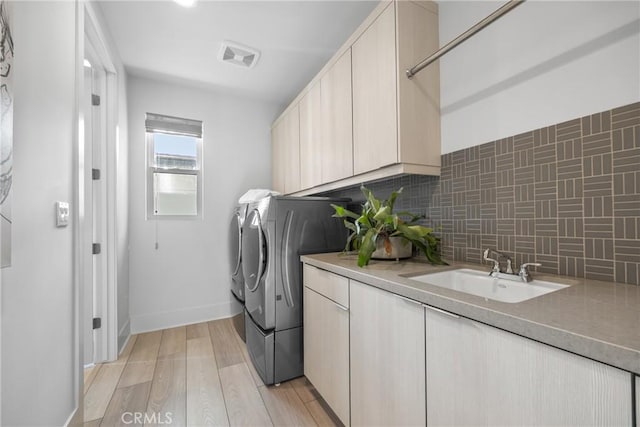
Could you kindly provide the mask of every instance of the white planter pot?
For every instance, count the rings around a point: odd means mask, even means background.
[[[389,248],[385,249],[384,238],[378,238],[376,241],[376,248],[371,257],[373,259],[397,259],[410,258],[412,255],[412,243],[401,237],[396,236],[388,238],[391,244]],[[391,249],[389,253],[387,249]]]

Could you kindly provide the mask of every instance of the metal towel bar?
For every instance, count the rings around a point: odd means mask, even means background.
[[[513,9],[526,1],[527,0],[510,0],[488,16],[448,43],[431,55],[413,67],[406,70],[406,76],[410,79],[420,71],[474,35]]]

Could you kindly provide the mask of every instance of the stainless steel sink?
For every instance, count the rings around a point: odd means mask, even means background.
[[[482,297],[497,301],[509,303],[516,303],[524,301],[549,293],[568,287],[567,285],[535,279],[527,283],[501,278],[490,277],[487,273],[470,269],[457,269],[448,271],[408,277],[409,279]]]

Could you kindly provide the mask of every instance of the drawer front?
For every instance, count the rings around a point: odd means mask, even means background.
[[[344,424],[349,426],[349,313],[347,309],[305,286],[304,294],[304,374]]]
[[[347,308],[349,307],[349,280],[345,277],[305,264],[303,271],[303,277],[304,285],[322,295]]]

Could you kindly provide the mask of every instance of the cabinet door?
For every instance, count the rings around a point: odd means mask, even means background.
[[[424,308],[418,303],[412,302],[376,288],[350,280],[351,402],[351,420],[353,425],[425,425],[425,379]]]
[[[431,64],[411,79],[406,78],[405,71],[421,61],[430,53],[435,51],[439,48],[438,33],[438,19],[437,6],[428,2],[398,1],[396,5],[397,35],[398,109],[398,157],[400,162],[439,166],[441,153],[440,122],[440,83],[438,62]]]
[[[322,142],[322,120],[321,95],[320,84],[316,83],[313,87],[300,101],[299,105],[300,123],[300,173],[301,189],[307,189],[322,183],[322,157],[323,153]]]
[[[636,401],[635,403],[636,407],[635,411],[636,415],[636,425],[640,425],[640,377],[636,376],[635,379],[635,393]]]
[[[426,312],[427,410],[428,424],[442,426],[472,425],[483,426],[508,425],[529,425],[546,426],[631,425],[631,382],[629,373],[510,333],[463,318],[457,318],[428,308]]]
[[[392,2],[352,46],[353,88],[353,133],[354,155],[354,173],[357,174],[373,170],[386,165],[396,163],[398,159],[397,140],[396,80],[395,20],[394,4]]]
[[[285,153],[283,149],[284,139],[283,129],[284,125],[283,121],[279,121],[272,129],[271,135],[272,139],[272,184],[271,188],[281,193],[285,193],[284,182],[284,173]]]
[[[345,425],[349,425],[349,310],[308,288],[304,286],[304,371],[305,375]]]
[[[352,107],[351,50],[347,50],[322,78],[320,84],[321,88],[322,130],[323,134],[322,145],[322,182],[326,183],[353,176],[353,142]]]
[[[283,144],[282,149],[284,153],[282,157],[284,161],[282,166],[284,179],[284,193],[291,193],[300,190],[300,166],[299,143],[300,139],[299,116],[299,109],[297,105],[291,109],[283,119]]]

